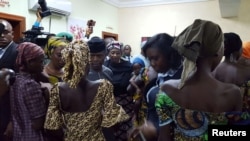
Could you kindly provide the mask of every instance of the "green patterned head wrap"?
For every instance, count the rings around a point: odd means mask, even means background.
[[[214,23],[213,22],[199,19],[196,19],[196,20],[176,37],[172,45],[172,47],[176,49],[179,53],[185,57],[185,59],[183,63],[183,70],[181,78],[181,84],[179,88],[181,88],[184,84],[186,80],[190,75],[196,71],[196,62],[199,57],[201,58],[216,55],[216,54],[221,47],[222,47],[224,39],[223,33],[219,25]]]

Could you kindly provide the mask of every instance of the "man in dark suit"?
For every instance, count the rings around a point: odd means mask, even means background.
[[[0,23],[5,26],[4,27],[1,33],[0,38],[0,69],[5,68],[7,68],[15,70],[15,63],[17,55],[17,51],[16,49],[18,45],[13,40],[13,29],[11,24],[7,21],[3,19],[0,19]],[[9,94],[5,94],[0,100],[0,141],[3,141],[8,138],[10,131],[9,133],[10,125],[10,105]],[[8,125],[9,123],[9,127]]]

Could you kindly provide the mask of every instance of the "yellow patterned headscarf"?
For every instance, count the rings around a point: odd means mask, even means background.
[[[61,46],[66,46],[67,44],[62,38],[56,37],[51,37],[50,39],[49,37],[47,44],[46,44],[44,49],[45,53],[49,59],[50,57],[51,59],[51,56],[55,48]]]
[[[64,70],[64,74],[62,78],[66,83],[68,83],[71,88],[76,88],[81,79],[85,74],[85,72],[86,68],[90,61],[90,53],[89,48],[86,42],[82,40],[77,40],[79,41],[74,41],[68,44],[62,51],[62,57],[66,64],[65,63]]]

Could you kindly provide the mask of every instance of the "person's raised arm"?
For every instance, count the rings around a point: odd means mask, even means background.
[[[42,20],[42,18],[40,14],[41,12],[41,8],[38,8],[36,12],[36,16],[37,18],[35,22],[32,27],[32,29],[39,28],[40,24]]]

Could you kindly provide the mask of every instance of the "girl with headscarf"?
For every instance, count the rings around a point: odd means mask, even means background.
[[[133,75],[130,80],[130,83],[127,89],[129,93],[130,93],[133,95],[134,107],[133,126],[135,128],[139,127],[139,126],[143,125],[146,120],[147,116],[147,105],[145,101],[144,92],[145,87],[151,80],[156,78],[157,76],[157,74],[151,66],[147,68],[145,66],[144,61],[140,58],[138,57],[134,59],[132,64],[133,70]]]
[[[142,59],[138,58],[137,58],[133,60],[132,65],[133,73],[132,71],[132,76],[129,81],[130,83],[127,88],[127,92],[128,91],[130,95],[133,95],[134,107],[133,124],[133,126],[140,126],[145,120],[145,112],[140,110],[140,102],[143,97],[143,89],[145,85],[147,80],[143,78],[148,78],[146,77],[145,76],[146,70],[145,65]],[[145,111],[145,108],[144,109]]]
[[[136,83],[143,80],[142,76],[143,77],[142,75],[145,69],[145,65],[142,59],[138,58],[137,58],[133,61],[132,65],[133,73],[132,71],[132,76],[129,81],[130,83],[127,88],[127,89],[131,94],[135,96],[134,94],[136,93],[140,95],[141,93],[141,89],[143,84]]]
[[[159,141],[174,140],[178,141],[195,140],[207,140],[207,132],[209,124],[226,124],[227,120],[225,114],[226,112],[237,111],[241,111],[242,101],[239,88],[233,84],[223,83],[215,79],[212,74],[212,70],[220,63],[223,55],[223,35],[220,26],[210,21],[196,19],[193,23],[184,30],[180,35],[176,37],[172,45],[172,47],[185,57],[183,64],[183,72],[180,80],[172,80],[164,82],[161,86],[160,90],[161,90],[157,97],[155,104],[160,121],[159,124],[160,128]]]
[[[110,59],[105,61],[104,65],[112,70],[113,74],[113,76],[111,82],[113,84],[114,88],[114,95],[118,104],[120,104],[129,115],[132,116],[133,110],[133,102],[132,95],[129,95],[127,89],[132,72],[132,67],[130,62],[123,59],[122,56],[122,45],[120,42],[116,41],[111,41],[107,46],[108,54]],[[122,141],[127,140],[127,138],[128,130],[132,127],[132,123],[130,119],[128,121],[118,124],[117,127],[118,128],[115,133],[116,141]]]
[[[43,49],[39,46],[33,43],[29,42],[20,43],[17,49],[18,51],[16,62],[17,67],[19,71],[16,75],[15,81],[11,88],[10,96],[11,110],[11,116],[13,128],[13,140],[24,141],[46,141],[45,136],[43,130],[43,125],[47,109],[46,105],[45,98],[41,89],[41,85],[35,80],[35,76],[43,71],[44,64],[44,53]]]
[[[49,63],[44,67],[44,71],[43,72],[49,77],[49,81],[51,84],[55,84],[57,82],[62,81],[62,77],[64,72],[63,69],[63,68],[65,64],[63,60],[62,61],[62,56],[61,52],[65,47],[68,44],[61,38],[56,37],[52,37],[48,39],[48,43],[46,45],[44,49],[46,55],[49,60]]]
[[[118,123],[128,119],[129,118],[121,106],[116,103],[113,93],[113,86],[108,80],[104,79],[93,81],[88,80],[87,76],[89,69],[89,65],[90,57],[88,45],[83,41],[76,41],[67,45],[62,51],[62,57],[65,62],[64,74],[62,78],[64,82],[57,82],[51,90],[50,96],[50,100],[45,122],[44,126],[47,131],[50,135],[58,138],[63,137],[65,141],[105,141],[105,139],[101,129],[104,127],[111,127]],[[52,134],[55,133],[60,133],[60,131],[64,131],[63,134],[65,135],[58,136],[58,134]]]

